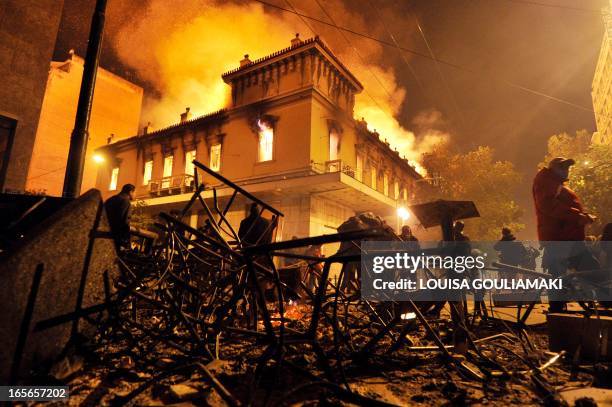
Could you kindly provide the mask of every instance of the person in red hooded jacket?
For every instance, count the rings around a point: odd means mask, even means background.
[[[552,275],[556,277],[563,275],[569,266],[578,270],[591,270],[599,267],[597,261],[589,254],[584,243],[586,226],[594,221],[595,217],[586,212],[577,194],[565,185],[569,177],[569,168],[575,164],[575,160],[558,157],[551,160],[548,167],[541,169],[534,178],[532,190],[536,213],[538,237],[544,249],[543,266]],[[565,302],[551,301],[550,310],[556,312],[563,310]],[[576,243],[565,245],[552,243],[551,242],[566,241]],[[549,297],[554,298],[554,293],[549,293]]]

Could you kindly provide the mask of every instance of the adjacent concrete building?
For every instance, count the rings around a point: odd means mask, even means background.
[[[126,182],[137,185],[137,195],[147,203],[149,210],[156,212],[183,208],[191,196],[193,185],[193,158],[198,160],[285,213],[279,239],[335,232],[337,227],[350,216],[362,211],[372,211],[387,218],[391,225],[396,226],[398,209],[414,198],[416,180],[421,178],[414,168],[375,133],[368,130],[365,122],[353,118],[354,96],[363,90],[362,85],[319,38],[302,41],[296,37],[289,47],[264,58],[252,61],[246,56],[235,70],[225,73],[222,78],[231,88],[231,106],[224,110],[191,119],[188,110],[182,115],[180,123],[153,132],[149,132],[104,146],[97,151],[105,157],[98,174],[98,187],[107,196],[113,194]],[[246,202],[237,202],[228,217],[235,226],[245,217]],[[193,212],[190,219],[193,225],[202,225],[203,213]],[[222,200],[228,199],[231,191],[220,186],[216,195]],[[219,183],[208,175],[203,180],[211,186]],[[212,198],[212,191],[207,191],[207,198]]]
[[[73,130],[84,64],[84,60],[70,51],[70,57],[65,61],[51,63],[36,137],[26,183],[26,191],[54,196],[61,196],[70,142],[70,137]],[[102,68],[98,69],[89,129],[89,136],[81,191],[84,192],[96,186],[97,164],[93,152],[98,148],[112,141],[116,141],[123,137],[137,133],[141,109],[143,92],[142,88]]]
[[[604,25],[605,29],[600,53],[592,85],[592,97],[595,114],[597,130],[592,139],[594,143],[607,144],[612,143],[612,0],[609,0],[609,6],[604,9],[603,15]]]
[[[25,189],[26,179],[38,124],[51,59],[58,31],[63,4],[63,0],[1,0],[0,5],[0,192],[21,192]]]

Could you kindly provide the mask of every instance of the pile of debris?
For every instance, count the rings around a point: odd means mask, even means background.
[[[563,404],[558,392],[559,385],[568,381],[583,386],[609,371],[596,364],[589,373],[581,364],[560,365],[564,354],[547,352],[543,331],[528,331],[524,323],[510,324],[449,316],[459,314],[453,302],[439,315],[427,315],[441,310],[436,304],[405,302],[369,302],[360,298],[356,275],[360,259],[359,241],[366,239],[397,239],[393,231],[372,214],[353,218],[336,234],[272,243],[245,245],[226,217],[238,195],[259,205],[259,216],[268,211],[272,229],[284,214],[197,162],[195,166],[234,191],[224,205],[220,205],[214,190],[212,206],[201,196],[206,187],[201,183],[182,213],[160,215],[160,241],[146,253],[126,252],[119,257],[119,276],[116,281],[106,280],[104,302],[73,316],[77,318],[99,316],[97,334],[63,359],[65,368],[56,370],[56,377],[69,382],[73,399],[85,404],[159,404],[185,401],[236,406],[335,401],[359,405],[383,405],[417,403],[431,404],[500,401],[511,403],[536,403],[539,399],[551,404]],[[208,216],[204,227],[196,229],[180,220],[198,202]],[[306,248],[339,242],[339,251],[329,258],[314,254]],[[459,330],[464,334],[468,351],[456,349],[453,340]],[[276,267],[280,259],[292,259],[295,263],[285,269]],[[332,266],[342,269],[333,279]],[[86,355],[83,365],[78,355]]]

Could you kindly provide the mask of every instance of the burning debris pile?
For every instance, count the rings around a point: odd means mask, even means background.
[[[584,381],[587,375],[576,366],[571,370],[559,367],[563,353],[547,353],[540,334],[531,339],[524,325],[475,324],[468,318],[441,318],[426,314],[437,304],[374,302],[362,301],[353,273],[358,270],[360,239],[397,239],[394,233],[373,217],[353,218],[351,231],[283,242],[246,244],[225,218],[233,202],[240,196],[259,204],[259,214],[267,210],[272,216],[262,236],[269,236],[283,214],[196,161],[195,165],[234,191],[225,206],[220,208],[216,192],[211,206],[202,198],[203,184],[197,189],[183,214],[199,201],[209,218],[203,228],[196,229],[180,221],[180,215],[160,214],[163,241],[146,254],[129,253],[118,258],[121,274],[117,282],[107,281],[104,315],[94,340],[85,344],[88,356],[84,371],[70,378],[71,394],[85,404],[145,404],[197,400],[201,403],[236,405],[290,404],[298,402],[331,400],[355,405],[383,405],[425,402],[430,404],[480,402],[492,399],[516,403],[532,403],[539,399],[561,405],[556,386],[567,381]],[[322,257],[304,248],[340,242],[340,251],[331,257]],[[459,331],[464,333],[469,350],[461,352],[450,344]],[[275,258],[292,259],[298,262],[287,268],[275,268]],[[342,268],[338,278],[331,278],[333,264]],[[458,315],[457,304],[450,304],[454,314]],[[380,380],[388,386],[383,392]]]

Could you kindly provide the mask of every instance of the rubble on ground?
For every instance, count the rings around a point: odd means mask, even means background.
[[[297,404],[370,405],[453,405],[478,404],[565,405],[563,392],[572,388],[609,386],[610,365],[583,361],[563,352],[549,352],[545,327],[481,317],[455,321],[450,316],[451,303],[441,310],[433,304],[414,303],[370,302],[362,300],[355,282],[329,278],[332,264],[348,265],[359,260],[359,252],[341,250],[363,239],[393,238],[391,231],[373,217],[367,215],[367,227],[341,231],[337,234],[241,247],[239,237],[225,218],[233,197],[225,208],[216,202],[209,207],[200,195],[204,188],[199,188],[183,213],[199,201],[210,215],[207,226],[198,230],[182,222],[180,214],[160,214],[160,241],[147,253],[127,252],[118,257],[120,276],[107,291],[102,306],[83,310],[88,318],[99,318],[97,334],[89,339],[73,343],[74,351],[85,358],[79,370],[56,378],[71,387],[71,403],[82,405],[290,405]],[[276,258],[294,259],[303,263],[298,281],[285,281],[271,260]],[[304,254],[309,246],[339,242],[341,251],[327,258]],[[221,179],[226,185],[271,213],[273,226],[282,214],[227,180]],[[453,337],[458,328],[467,334],[468,352],[454,352]],[[589,405],[590,401],[578,397],[575,405]]]

